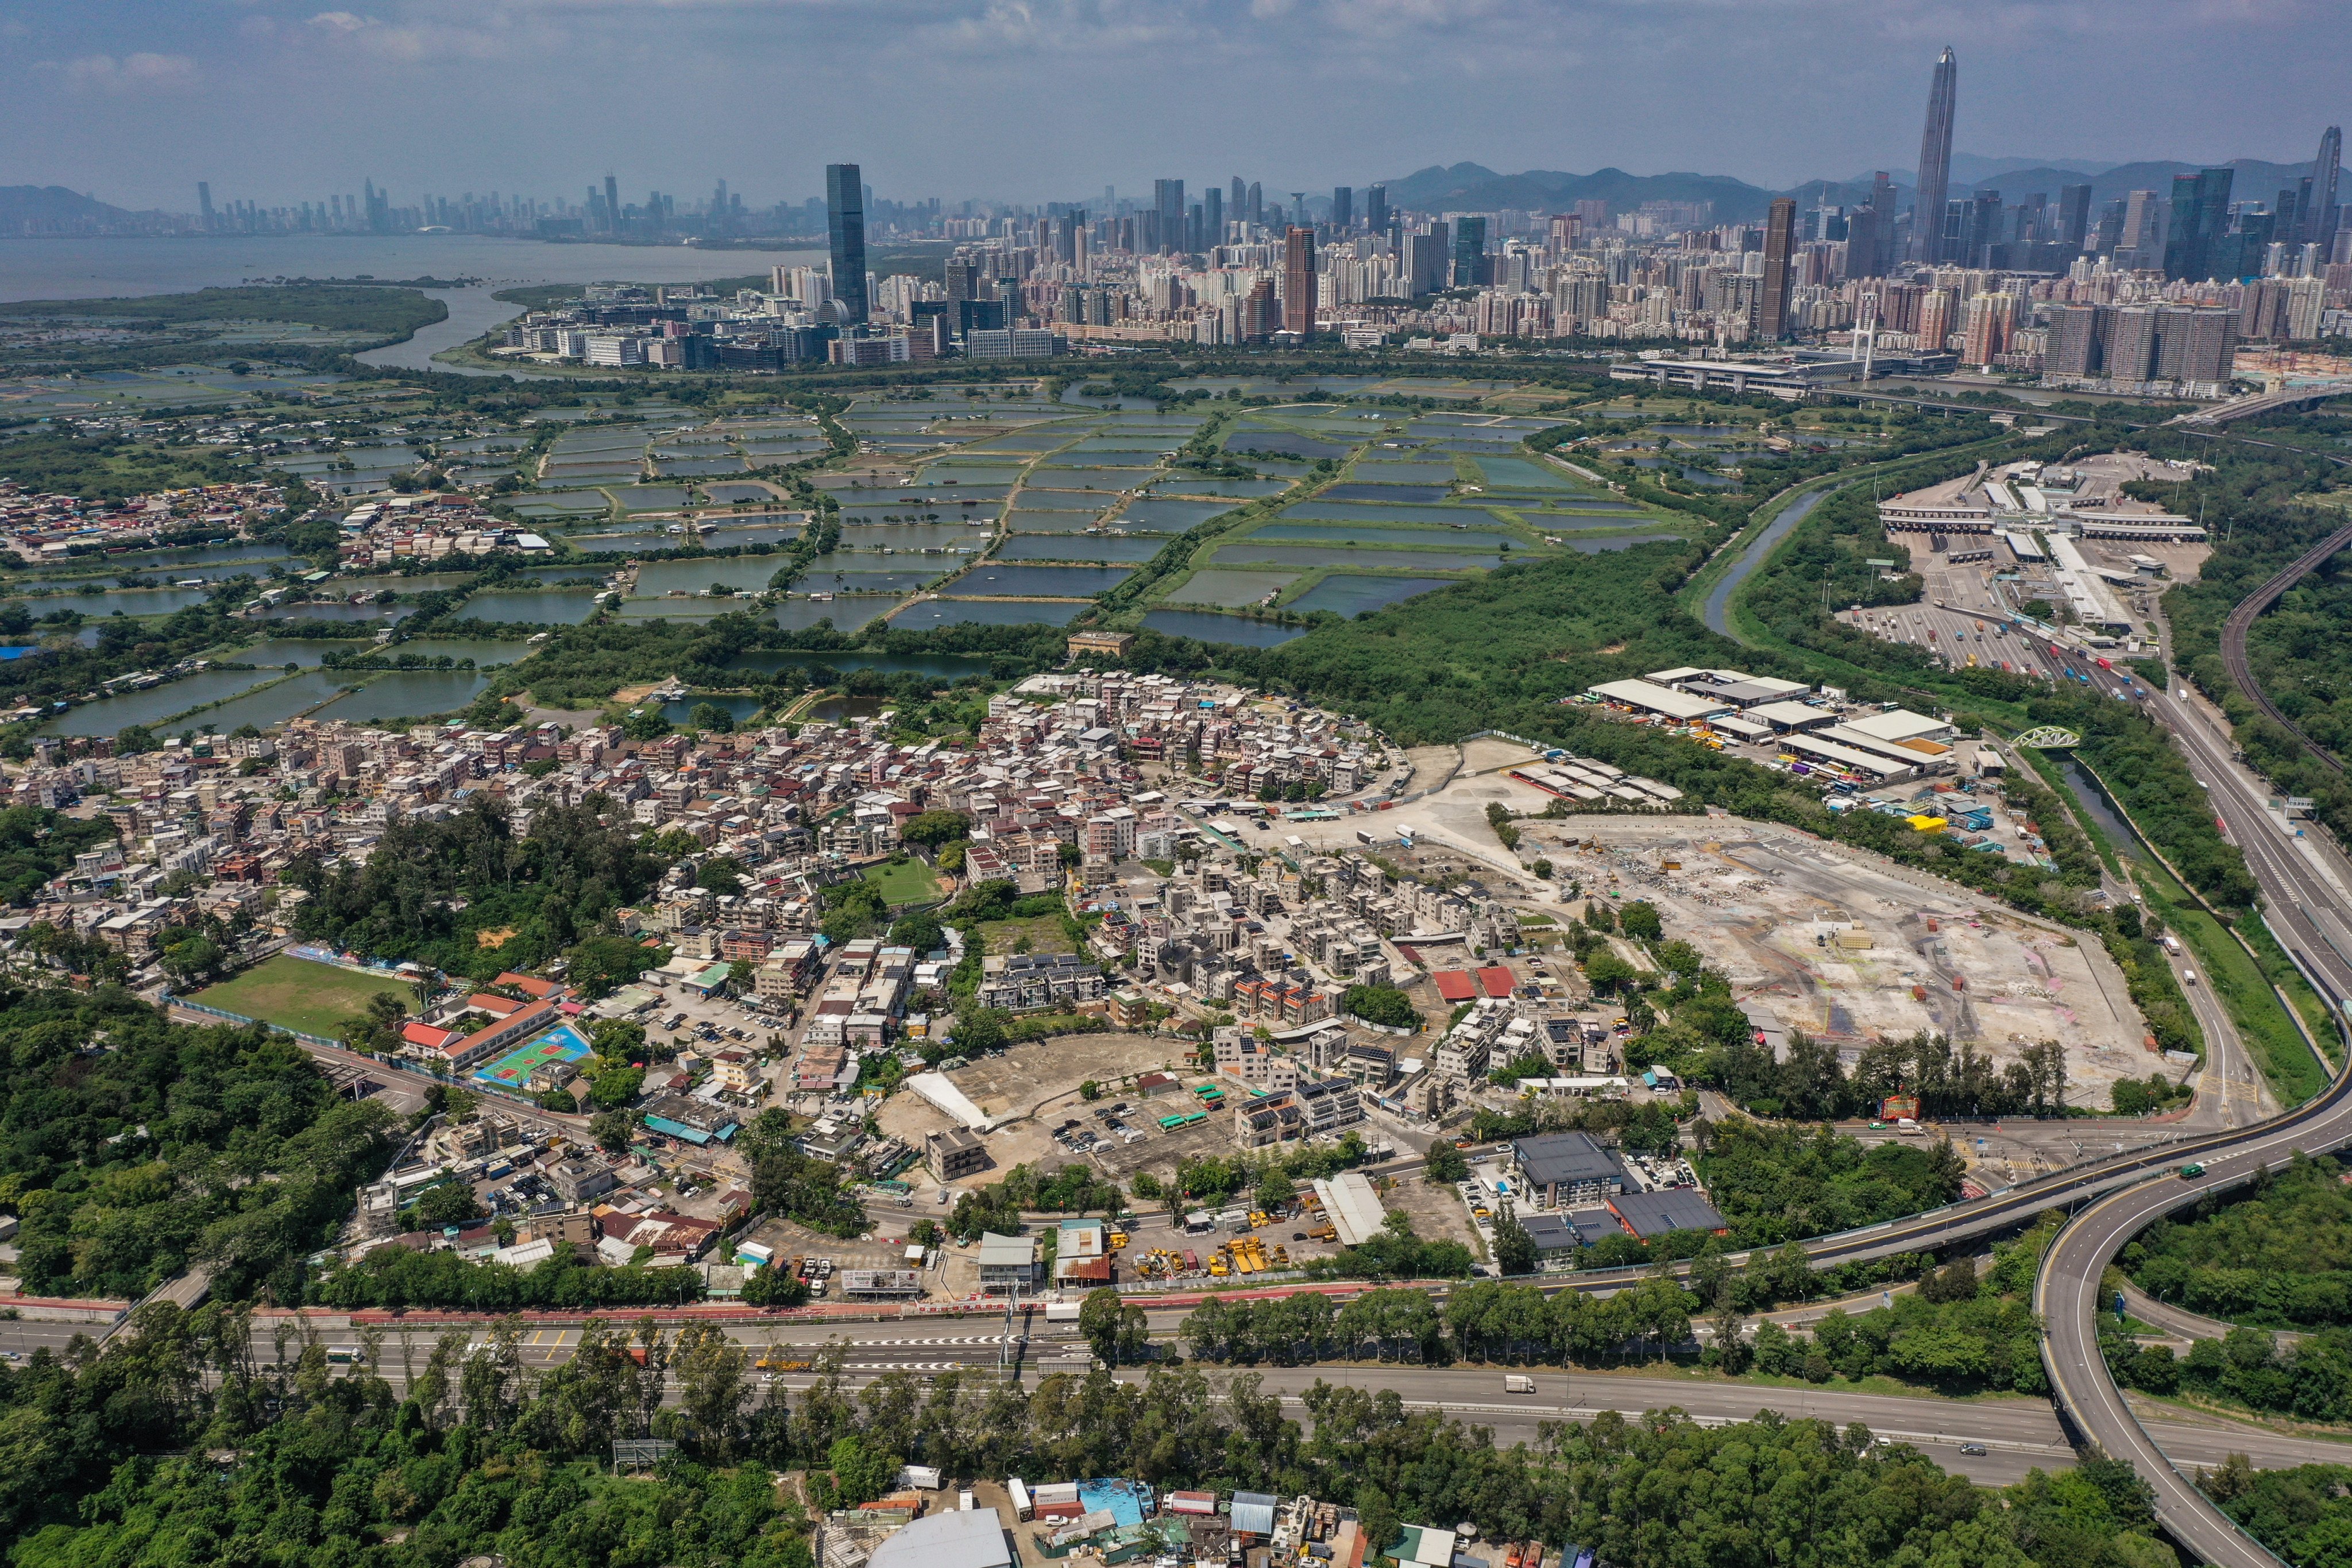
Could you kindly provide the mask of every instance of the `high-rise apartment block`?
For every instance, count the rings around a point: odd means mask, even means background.
[[[2241,312],[2227,310],[2158,304],[2058,306],[2052,313],[2042,371],[2052,377],[2105,379],[2123,385],[2153,381],[2220,384],[2230,379],[2240,332]],[[2278,302],[2283,309],[2292,301],[2291,290],[2281,289]]]
[[[1285,331],[1307,336],[1315,331],[1319,281],[1315,258],[1315,233],[1312,227],[1294,223],[1286,229],[1284,261],[1283,322]]]
[[[869,319],[864,218],[864,190],[859,164],[838,163],[826,165],[828,237],[835,321],[845,326],[865,324]]]
[[[1353,187],[1341,185],[1335,188],[1332,200],[1330,226],[1334,233],[1344,233],[1353,227]]]

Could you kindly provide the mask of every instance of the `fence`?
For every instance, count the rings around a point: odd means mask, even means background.
[[[308,1045],[343,1049],[341,1042],[320,1037],[231,1012],[175,995],[166,989],[163,996],[166,1005],[203,1014],[241,1026],[258,1025],[275,1033],[289,1036]]]

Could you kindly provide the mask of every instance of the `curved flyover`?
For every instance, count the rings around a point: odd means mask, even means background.
[[[2347,525],[2317,542],[2235,606],[2223,624],[2221,637],[2221,658],[2231,680],[2267,716],[2288,731],[2310,754],[2336,773],[2345,773],[2345,763],[2314,742],[2284,714],[2252,677],[2246,644],[2252,622],[2296,583],[2352,542],[2352,525]]]

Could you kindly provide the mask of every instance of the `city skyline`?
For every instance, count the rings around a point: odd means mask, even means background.
[[[1149,184],[1176,137],[1207,167],[1277,168],[1286,184],[1329,192],[1460,160],[1513,168],[1701,170],[1775,190],[1911,163],[1920,64],[1948,42],[1972,63],[1958,144],[1994,147],[2034,128],[2019,162],[2308,158],[2306,120],[2331,120],[2348,46],[2305,6],[2264,4],[2213,18],[2186,6],[2091,4],[2045,22],[2012,8],[1913,7],[1857,28],[1833,5],[1792,16],[1708,12],[1706,28],[1674,26],[1695,7],[1675,0],[1630,15],[1534,5],[1534,0],[1446,0],[1343,5],[1309,0],[1176,0],[1156,6],[943,0],[858,7],[676,5],[593,6],[555,0],[397,0],[367,14],[253,0],[231,14],[135,0],[100,17],[47,0],[0,5],[0,32],[27,66],[0,120],[7,132],[0,184],[62,184],[128,208],[183,208],[197,179],[270,203],[356,184],[559,191],[613,172],[622,189],[706,184],[722,173],[764,200],[804,198],[826,161],[858,155],[884,193],[1033,202]],[[774,78],[777,61],[878,43],[898,45],[885,91],[856,71]],[[1130,80],[1177,47],[1202,66],[1181,94],[1134,94]],[[1681,107],[1713,91],[1739,110],[1694,118]],[[1529,118],[1565,79],[1575,85],[1561,109]],[[726,116],[678,113],[677,102],[727,102]],[[2081,90],[2130,80],[2133,93]]]

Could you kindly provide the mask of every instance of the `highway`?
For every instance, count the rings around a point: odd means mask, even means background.
[[[2208,1171],[2199,1179],[2163,1178],[2102,1196],[2079,1214],[2051,1247],[2036,1286],[2036,1307],[2045,1323],[2044,1357],[2056,1394],[2078,1434],[2113,1457],[2128,1458],[2155,1489],[2158,1517],[2174,1538],[2205,1561],[2231,1568],[2261,1568],[2277,1559],[2238,1530],[2166,1456],[2110,1378],[2097,1349],[2098,1281],[2109,1259],[2148,1223],[2212,1190],[2232,1188],[2299,1150],[2315,1154],[2352,1142],[2352,1079],[2339,1077],[2324,1094],[2302,1108],[2225,1139],[2200,1155]],[[2142,710],[2167,725],[2188,755],[2226,835],[2239,846],[2264,894],[2264,919],[2306,974],[2333,1005],[2352,994],[2351,876],[2331,843],[2318,834],[2302,834],[2269,810],[2267,786],[2234,760],[2234,743],[2213,710],[2182,689],[2147,703]],[[2311,551],[2242,604],[2226,623],[2222,647],[2235,680],[2266,708],[2244,659],[2244,636],[2254,614],[2352,536],[2350,529]]]
[[[2000,1396],[1967,1402],[1746,1383],[1656,1367],[1602,1372],[1474,1364],[1431,1366],[1348,1363],[1294,1367],[1209,1367],[1213,1376],[1245,1371],[1305,1422],[1304,1394],[1317,1382],[1395,1391],[1409,1409],[1435,1409],[1494,1430],[1497,1443],[1538,1442],[1543,1422],[1586,1421],[1607,1410],[1633,1418],[1655,1410],[1678,1409],[1704,1426],[1727,1425],[1754,1418],[1760,1411],[1868,1427],[1878,1439],[1917,1447],[1948,1469],[1986,1485],[2009,1485],[2033,1468],[2066,1468],[2075,1458],[2059,1417],[2044,1399]],[[835,1338],[843,1349],[842,1383],[853,1390],[895,1372],[928,1378],[950,1372],[992,1380],[999,1371],[1003,1334],[1001,1318],[992,1321],[866,1323],[840,1327],[730,1325],[728,1333],[751,1352],[779,1345],[792,1360],[812,1360]],[[2250,1424],[2165,1408],[2147,1427],[2169,1461],[2210,1468],[2232,1453],[2244,1453],[2263,1468],[2352,1459],[2352,1445],[2270,1432]],[[1093,1363],[1075,1335],[1034,1326],[1014,1335],[1023,1376],[1086,1372]],[[375,1371],[399,1392],[431,1356],[436,1330],[385,1334]],[[543,1371],[568,1359],[581,1337],[576,1327],[524,1329],[518,1355],[525,1370]],[[14,1344],[33,1339],[60,1351],[86,1325],[6,1323],[0,1333]],[[310,1319],[309,1329],[326,1347],[360,1350],[362,1334],[346,1321]],[[779,1386],[795,1394],[819,1380],[815,1372],[759,1373],[748,1373],[756,1398]],[[257,1321],[254,1353],[264,1365],[277,1363],[276,1322]],[[1506,1370],[1523,1370],[1535,1384],[1531,1394],[1505,1392]],[[1121,1368],[1121,1380],[1139,1383],[1146,1372]],[[473,1342],[484,1342],[486,1324],[472,1326]],[[303,1340],[294,1332],[288,1354],[298,1355]]]
[[[2245,642],[2253,621],[2297,581],[2352,543],[2352,525],[2347,525],[2312,547],[2236,605],[2225,621],[2221,637],[2221,655],[2231,679],[2271,719],[2288,730],[2311,754],[2332,770],[2341,774],[2345,764],[2315,743],[2292,722],[2253,679]]]

